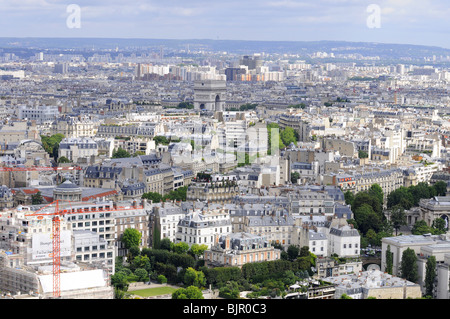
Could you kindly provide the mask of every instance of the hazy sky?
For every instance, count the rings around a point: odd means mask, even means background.
[[[263,40],[291,40],[296,41],[325,40],[336,40],[433,45],[450,48],[450,1],[446,0],[321,0],[307,1],[285,0],[149,0],[129,1],[107,0],[71,0],[67,1],[49,0],[0,0],[0,37],[82,37],[139,38],[204,39]],[[79,19],[69,21],[80,21],[79,28],[67,23],[68,18],[74,17],[66,10],[69,4],[76,4],[80,9]],[[366,9],[374,3],[380,10],[378,27],[370,28],[366,20],[377,13]]]

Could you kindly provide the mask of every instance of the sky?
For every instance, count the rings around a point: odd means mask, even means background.
[[[324,40],[411,44],[427,45],[450,48],[450,1],[446,0],[311,0],[307,1],[291,0],[140,0],[68,0],[0,0],[0,37],[90,37],[115,38],[184,39],[257,40],[279,41],[315,41]]]

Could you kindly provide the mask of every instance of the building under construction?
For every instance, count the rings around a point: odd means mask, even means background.
[[[32,216],[32,212],[23,207],[0,212],[0,294],[6,294],[14,298],[54,298],[53,248],[52,243],[52,219],[48,217]],[[60,253],[61,257],[59,277],[59,298],[70,299],[112,299],[114,295],[113,289],[110,285],[109,277],[110,273],[107,267],[100,264],[90,263],[74,263],[76,252],[74,235],[71,227],[71,223],[61,219],[60,228]]]

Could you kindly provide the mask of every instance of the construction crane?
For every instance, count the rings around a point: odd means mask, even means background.
[[[60,204],[61,200],[56,200],[33,213],[24,215],[27,216],[34,216],[40,219],[46,216],[52,216],[52,263],[53,285],[53,297],[58,299],[61,295],[60,278],[61,252],[60,225],[60,216],[66,214],[72,210],[63,209]],[[54,211],[47,209],[54,205],[55,207]],[[65,203],[70,205],[70,202],[64,201]]]
[[[61,281],[60,277],[61,255],[61,231],[60,227],[61,217],[70,214],[74,214],[85,213],[85,211],[73,207],[80,204],[87,204],[84,202],[75,202],[60,200],[55,200],[36,211],[25,216],[37,217],[39,219],[46,217],[52,217],[52,264],[53,286],[53,298],[61,298]],[[142,206],[133,205],[131,206],[119,206],[113,205],[113,209],[95,209],[96,212],[107,212],[116,211],[135,210],[144,207]],[[54,211],[52,208],[54,205]]]

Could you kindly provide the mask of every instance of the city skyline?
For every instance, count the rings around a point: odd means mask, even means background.
[[[338,41],[390,43],[424,45],[450,48],[450,44],[444,35],[449,31],[450,25],[445,18],[449,10],[444,1],[391,0],[375,1],[356,1],[351,0],[333,1],[326,0],[314,1],[277,0],[257,2],[252,0],[248,1],[207,2],[203,0],[177,1],[161,4],[154,1],[141,1],[125,2],[105,0],[68,2],[45,0],[29,0],[20,4],[13,1],[3,0],[1,4],[0,17],[0,37],[5,37],[136,38],[173,39],[253,40],[260,41]]]

